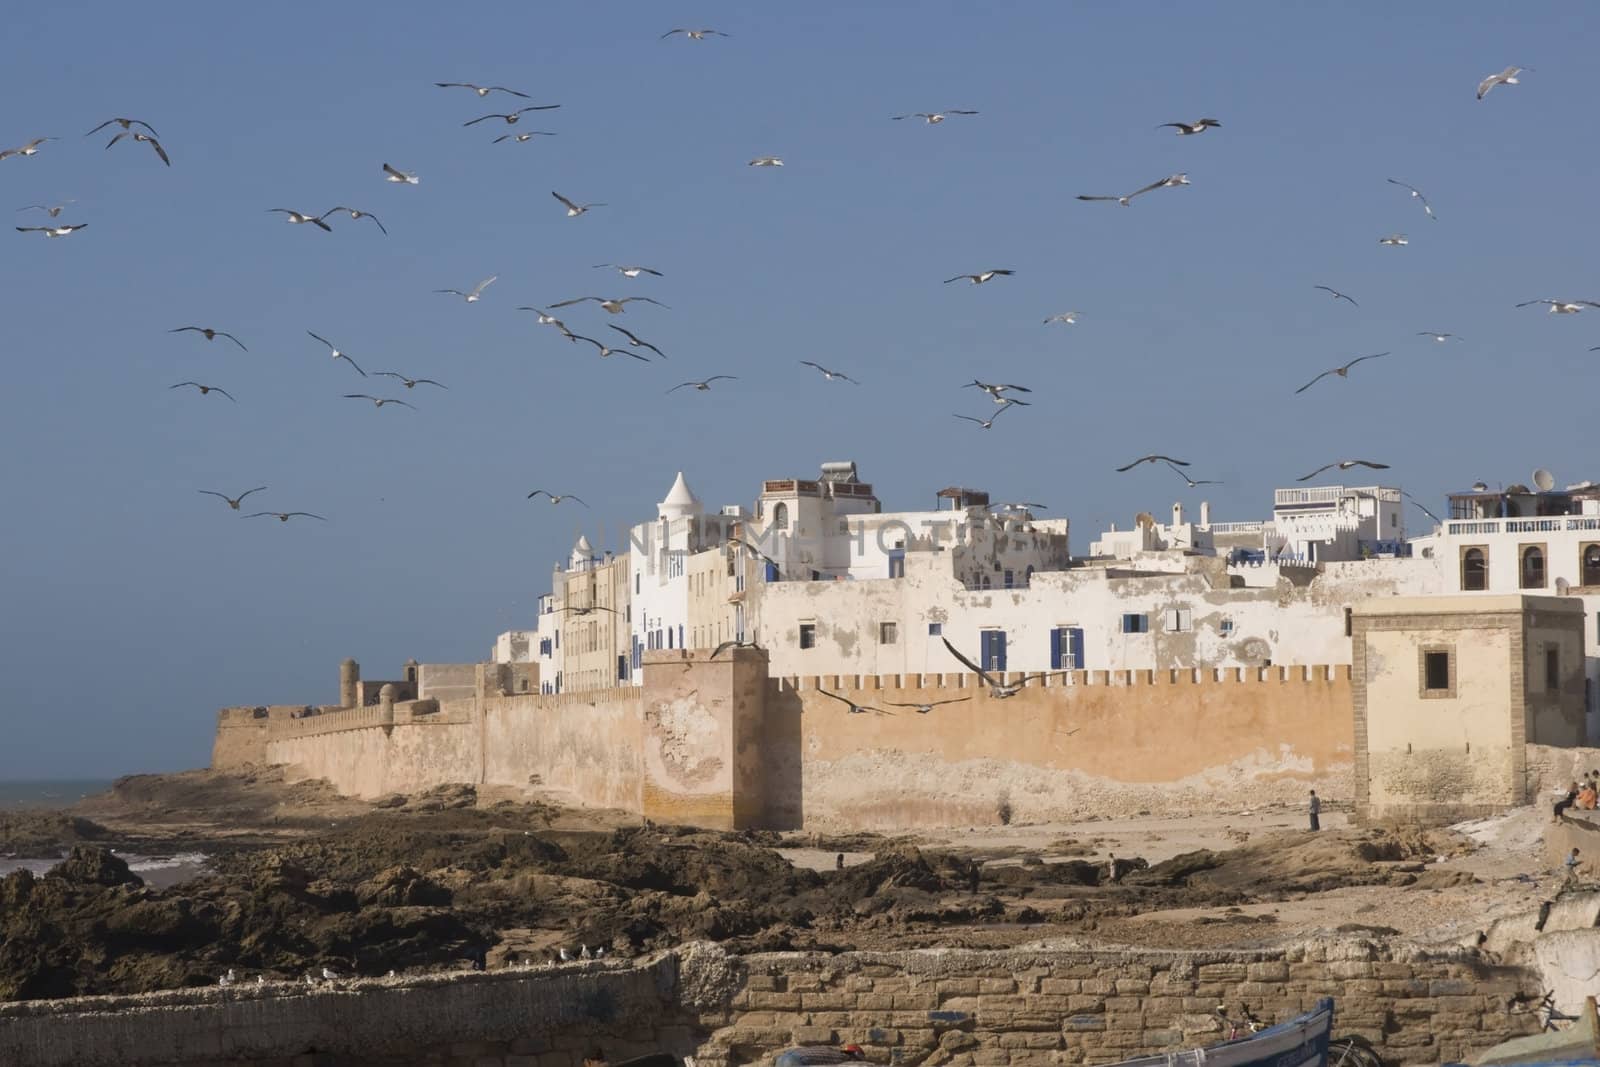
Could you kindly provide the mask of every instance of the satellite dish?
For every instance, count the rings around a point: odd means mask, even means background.
[[[1147,512],[1140,512],[1135,517],[1134,521],[1136,526],[1143,527],[1153,527],[1156,521],[1153,515]]]
[[[1562,577],[1557,577],[1554,582],[1555,591],[1558,596],[1566,596],[1570,589],[1570,582],[1566,579]]]
[[[1488,490],[1487,484],[1480,480],[1475,482],[1471,487],[1472,491],[1482,493]]]
[[[1555,483],[1553,474],[1545,468],[1538,468],[1532,474],[1533,483],[1541,492],[1548,492],[1553,489]]]

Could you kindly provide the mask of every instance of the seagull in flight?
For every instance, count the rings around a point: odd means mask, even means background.
[[[780,167],[784,166],[784,162],[781,158],[774,156],[762,156],[750,160],[747,166],[758,167]]]
[[[966,421],[975,422],[982,430],[989,430],[1000,414],[1017,402],[1003,402],[999,410],[987,419],[982,419],[955,413],[953,417]]]
[[[15,148],[0,150],[0,161],[11,156],[29,157],[38,153],[41,144],[58,139],[53,137],[41,137],[33,140],[19,147]]]
[[[401,171],[384,161],[382,168],[386,181],[392,183],[415,185],[419,184],[420,179],[416,174]]]
[[[1186,482],[1188,487],[1192,489],[1204,485],[1208,485],[1225,484],[1216,480],[1194,479],[1168,461],[1167,466],[1182,478]]]
[[[610,268],[614,269],[623,276],[632,279],[636,278],[641,274],[648,274],[655,277],[663,277],[662,272],[651,268],[641,266],[605,263],[594,265],[594,269]]]
[[[51,206],[41,204],[31,205],[18,209],[18,213],[33,210],[39,210],[43,211],[51,218],[57,218],[64,210],[67,205],[75,202],[75,200],[69,200],[59,205]]]
[[[592,208],[600,206],[609,206],[604,203],[577,204],[553,190],[551,195],[564,205],[566,209],[566,216],[570,218],[580,216]]]
[[[371,219],[387,237],[387,230],[375,214],[358,209],[345,206],[337,206],[324,213],[323,218],[341,211],[346,212],[354,220],[365,218]]]
[[[548,498],[552,506],[557,505],[567,500],[571,500],[588,507],[587,503],[573,494],[554,494],[542,489],[536,489],[527,495],[527,499],[532,499],[538,496],[542,495]]]
[[[708,659],[716,659],[724,652],[730,649],[745,648],[760,648],[759,644],[753,640],[726,640],[717,645]]]
[[[1361,466],[1373,469],[1389,469],[1388,464],[1358,459],[1352,460],[1343,460],[1327,464],[1298,479],[1301,482],[1308,481],[1325,471],[1336,468],[1343,472],[1357,466]]]
[[[564,606],[560,609],[562,613],[582,616],[593,614],[598,611],[605,611],[614,614],[620,614],[613,608],[602,605],[592,605],[588,606]]]
[[[324,517],[316,514],[301,511],[277,512],[264,511],[243,516],[247,518],[260,517],[273,517],[286,524],[290,518],[299,516],[316,519],[324,522],[329,521]],[[324,972],[325,976],[329,973],[325,968]]]
[[[332,232],[332,228],[320,216],[310,215],[289,209],[277,208],[275,209],[268,209],[268,213],[284,213],[287,217],[286,221],[292,224],[301,224],[310,223],[327,232]]]
[[[524,107],[510,113],[495,113],[486,115],[468,121],[462,124],[468,127],[490,119],[501,119],[508,125],[517,123],[522,115],[531,111],[538,111],[556,109],[562,105],[541,105]]]
[[[1443,522],[1440,518],[1430,510],[1417,501],[1410,493],[1402,489],[1401,494],[1415,506],[1436,523]]]
[[[499,143],[510,140],[516,143],[525,143],[537,136],[554,136],[558,134],[547,131],[527,131],[518,133],[508,133],[495,138],[491,143]]]
[[[160,143],[153,137],[138,131],[124,130],[115,135],[105,147],[109,149],[119,141],[131,136],[135,142],[148,143],[164,164],[170,167],[170,159],[167,153]]]
[[[1026,676],[1018,682],[1006,684],[1001,682],[954,647],[947,638],[940,637],[949,652],[959,661],[979,676],[990,688],[990,696],[994,699],[1004,699],[1017,695],[1025,686],[1030,679],[1044,677],[1043,674]]]
[[[1076,311],[1067,312],[1053,315],[1043,320],[1044,325],[1058,322],[1066,324],[1076,324],[1078,315],[1082,313]]]
[[[530,98],[527,94],[501,86],[480,86],[473,83],[433,83],[438,87],[446,88],[451,87],[460,87],[467,88],[475,92],[480,99],[486,97],[494,92],[499,92],[525,99]]]
[[[243,493],[236,497],[229,497],[225,494],[217,491],[199,490],[197,492],[204,495],[212,495],[224,500],[232,510],[239,511],[242,500],[254,493],[266,490],[266,486],[254,488]]]
[[[236,403],[236,399],[225,390],[219,387],[206,385],[192,381],[186,381],[169,386],[169,389],[178,389],[186,387],[195,387],[203,397],[214,391]]]
[[[1417,335],[1429,337],[1436,342],[1442,343],[1449,339],[1453,339],[1459,342],[1465,340],[1452,333],[1441,333],[1429,331],[1419,331]]]
[[[332,359],[337,360],[343,359],[351,365],[362,377],[367,377],[366,372],[360,368],[356,362],[325,339],[308,330],[307,334],[330,349]]]
[[[206,327],[192,326],[186,326],[170,330],[167,332],[183,332],[190,331],[199,333],[204,336],[206,340],[213,341],[218,337],[223,337],[233,342],[244,351],[249,351],[235,336],[230,333]]]
[[[817,363],[802,359],[799,364],[811,367],[819,371],[828,381],[841,380],[860,385],[859,381],[844,373],[828,369]]]
[[[409,390],[420,384],[428,384],[447,389],[448,387],[435,380],[427,378],[411,378],[397,372],[380,371],[372,373],[376,376],[385,376],[397,379]]]
[[[158,137],[158,132],[149,124],[141,120],[126,118],[114,118],[105,121],[86,133],[85,137],[91,136],[110,125],[116,124],[120,126],[123,131],[131,131],[132,126],[136,125],[141,126],[153,136]]]
[[[1578,313],[1588,307],[1600,308],[1600,303],[1583,300],[1573,301],[1563,301],[1547,299],[1537,299],[1515,304],[1518,308],[1541,303],[1549,305],[1549,313],[1571,314]]]
[[[1509,66],[1501,72],[1487,76],[1478,85],[1476,97],[1480,101],[1494,88],[1499,85],[1516,85],[1520,84],[1518,76],[1525,71],[1531,71],[1531,68]]]
[[[626,303],[633,301],[645,301],[665,308],[669,307],[654,298],[636,296],[621,298],[603,298],[592,296],[586,296],[548,305],[552,308],[568,306],[587,301],[595,301],[606,311],[613,314],[624,313]]]
[[[935,125],[943,122],[950,115],[975,115],[980,112],[973,110],[949,109],[943,112],[925,113],[915,113],[893,116],[890,120],[897,121],[913,118],[923,119],[926,125]]]
[[[1133,198],[1144,193],[1161,188],[1182,186],[1191,184],[1186,173],[1178,173],[1150,184],[1123,196],[1102,196],[1078,195],[1076,198],[1082,201],[1115,201],[1124,206],[1129,206]]]
[[[628,338],[629,347],[647,348],[665,359],[665,354],[656,346],[639,338],[628,330],[622,327],[608,324],[608,328],[618,331]]]
[[[386,405],[393,404],[407,407],[416,410],[415,406],[403,400],[377,397],[369,394],[343,394],[344,398],[353,399],[364,399],[372,401],[379,410]]]
[[[1409,190],[1410,198],[1418,199],[1424,208],[1426,214],[1432,219],[1437,220],[1437,216],[1433,212],[1428,201],[1422,192],[1409,184],[1392,178],[1386,178],[1387,182]]]
[[[42,232],[49,238],[57,238],[67,236],[78,230],[85,228],[89,224],[73,224],[71,225],[57,225],[37,227],[14,227],[19,232]]]
[[[1395,246],[1404,246],[1409,244],[1408,238],[1403,234],[1391,234],[1379,239],[1378,243],[1382,245]]]
[[[685,382],[666,390],[668,394],[681,388],[692,387],[698,391],[709,391],[711,382],[718,380],[736,380],[738,376],[722,375],[715,375],[703,380]]]
[[[1359,306],[1353,298],[1346,294],[1325,285],[1315,285],[1314,288],[1320,290],[1330,293],[1335,300],[1342,299],[1348,301],[1354,306]]]
[[[595,345],[601,358],[605,358],[614,355],[624,355],[640,361],[649,362],[649,358],[625,349],[613,348],[596,339],[581,335],[573,334],[569,332],[567,336],[572,341],[584,341]]]
[[[564,322],[540,308],[529,306],[519,306],[515,310],[524,311],[534,311],[537,315],[537,321],[539,325],[550,325],[554,326],[570,339],[574,336]]]
[[[949,704],[971,701],[971,696],[926,702],[885,702],[887,706],[913,708],[918,714],[928,714],[936,707]]]
[[[1116,472],[1120,473],[1128,471],[1139,465],[1146,463],[1164,462],[1170,466],[1187,467],[1190,462],[1159,454],[1151,454],[1139,458],[1121,467],[1115,468]]]
[[[1029,393],[1031,389],[1016,385],[997,383],[985,383],[975,379],[962,387],[977,387],[989,394],[997,404],[1020,404],[1026,406],[1027,402],[1013,400],[1002,396],[1002,392],[1011,391]]]
[[[1015,270],[1005,269],[992,269],[973,274],[961,274],[944,280],[944,285],[964,279],[975,285],[984,283],[998,276],[1009,276],[1014,274]]]
[[[1220,122],[1212,118],[1202,118],[1192,123],[1174,122],[1159,124],[1157,129],[1170,127],[1178,129],[1178,134],[1185,136],[1203,133],[1206,129],[1214,127],[1220,128]]]
[[[862,714],[870,711],[879,714],[885,714],[879,709],[869,705],[862,705],[840,695],[824,689],[818,689],[817,693],[831,698],[846,705],[849,714]]]
[[[708,35],[713,36],[729,37],[732,35],[713,29],[694,29],[676,28],[662,35],[660,39],[666,39],[678,34],[684,34],[687,40],[704,40]]]
[[[1330,375],[1336,375],[1342,378],[1347,378],[1349,372],[1352,367],[1366,360],[1388,356],[1388,352],[1374,354],[1357,357],[1343,365],[1324,371],[1296,390],[1296,394],[1302,393],[1322,379]]]
[[[480,281],[472,290],[465,292],[454,289],[446,289],[434,290],[435,293],[460,296],[468,303],[478,302],[484,290],[496,281],[498,276],[494,275]]]

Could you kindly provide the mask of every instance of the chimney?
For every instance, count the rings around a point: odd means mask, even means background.
[[[1209,501],[1200,502],[1199,525],[1202,528],[1209,529],[1210,525],[1210,509]]]
[[[1184,519],[1182,502],[1174,502],[1172,509],[1172,523],[1174,527],[1181,526]]]

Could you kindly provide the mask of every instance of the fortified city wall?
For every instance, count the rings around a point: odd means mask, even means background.
[[[578,1067],[584,1054],[598,1046],[614,1060],[658,1050],[694,1055],[703,1067],[730,1067],[759,1062],[790,1043],[857,1042],[875,1064],[986,1067],[1111,1063],[1142,1053],[1169,1052],[1218,1040],[1217,1003],[1276,1022],[1308,1009],[1324,996],[1336,997],[1335,1035],[1363,1034],[1390,1065],[1443,1063],[1537,1028],[1534,1013],[1509,1009],[1541,995],[1543,978],[1535,968],[1505,966],[1473,949],[1434,950],[1354,940],[1303,944],[1273,951],[1186,953],[1047,948],[995,951],[929,950],[886,953],[725,955],[716,945],[694,944],[641,961],[604,961],[538,969],[360,981],[315,991],[297,983],[0,1005],[0,1063],[45,1067]],[[1600,937],[1593,929],[1559,936]]]

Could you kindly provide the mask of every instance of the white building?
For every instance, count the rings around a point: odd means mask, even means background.
[[[1392,487],[1313,486],[1275,489],[1273,517],[1269,528],[1264,531],[1264,546],[1271,558],[1286,558],[1301,562],[1346,561],[1376,556],[1405,554],[1404,500],[1400,489]]]

